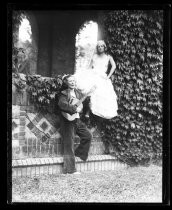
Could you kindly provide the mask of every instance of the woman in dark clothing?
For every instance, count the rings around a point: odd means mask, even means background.
[[[76,88],[75,79],[72,75],[67,75],[64,80],[67,85],[68,89],[61,91],[61,96],[60,94],[58,105],[60,109],[61,134],[63,142],[64,162],[64,173],[68,173],[79,174],[76,170],[75,160],[75,156],[79,157],[84,161],[86,161],[88,157],[88,154],[92,137],[92,135],[86,126],[80,119],[80,114],[79,114],[82,110],[82,102],[80,106],[75,105],[72,101],[77,101],[84,97],[83,96]],[[75,134],[77,134],[80,138],[80,143],[74,152],[74,142]]]

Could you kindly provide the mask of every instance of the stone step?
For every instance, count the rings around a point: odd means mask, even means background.
[[[17,177],[28,176],[32,177],[37,176],[48,174],[62,174],[63,159],[62,155],[61,157],[43,158],[32,158],[16,160],[12,160],[12,177]],[[88,171],[97,171],[112,170],[116,170],[119,168],[123,168],[127,167],[127,164],[121,162],[114,157],[110,155],[90,155],[87,160],[86,162],[82,161],[80,158],[76,157],[76,165],[77,171],[81,172]]]

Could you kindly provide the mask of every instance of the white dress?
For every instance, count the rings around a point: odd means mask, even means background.
[[[106,119],[110,119],[116,116],[117,116],[118,105],[117,102],[117,97],[110,79],[107,79],[107,75],[106,72],[108,67],[109,59],[109,55],[106,55],[101,58],[99,56],[95,55],[93,58],[93,68],[91,69],[81,68],[75,73],[76,83],[78,88],[84,93],[88,93],[93,86],[96,85],[96,87],[95,91],[90,94],[90,108],[93,114]]]

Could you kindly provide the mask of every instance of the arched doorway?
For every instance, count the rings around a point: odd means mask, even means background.
[[[37,45],[35,38],[35,24],[32,16],[31,18],[30,15],[26,13],[21,13],[20,16],[20,22],[18,26],[18,30],[14,32],[16,33],[16,39],[14,40],[13,38],[13,43],[15,47],[18,51],[17,56],[16,68],[18,73],[29,74],[36,74],[37,70]]]
[[[76,34],[75,51],[75,71],[77,71],[81,68],[87,68],[89,65],[92,57],[95,52],[96,42],[97,44],[98,32],[98,23],[91,20],[83,23],[79,29],[78,33]]]

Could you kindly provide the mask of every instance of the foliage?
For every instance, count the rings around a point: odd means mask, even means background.
[[[38,108],[43,111],[50,111],[50,107],[54,107],[55,105],[54,103],[61,87],[62,85],[62,76],[58,76],[54,78],[44,78],[39,75],[26,75],[25,79],[23,79],[19,73],[19,64],[24,66],[25,61],[28,60],[29,62],[36,61],[35,54],[35,49],[33,45],[34,44],[27,41],[25,41],[21,46],[23,47],[17,47],[18,39],[19,27],[24,17],[25,18],[29,19],[29,18],[26,11],[22,11],[16,10],[18,11],[13,11],[13,19],[12,24],[13,28],[12,55],[12,82],[19,92],[27,89],[27,90],[31,97],[30,98],[35,107]]]
[[[31,98],[30,98],[32,103],[34,103],[35,107],[39,109],[40,110],[47,112],[47,111],[50,112],[56,111],[55,107],[57,98],[58,98],[58,93],[59,95],[62,85],[62,76],[60,76],[60,75],[54,78],[48,78],[42,77],[39,75],[27,75],[26,77],[27,89],[30,94]]]
[[[21,92],[25,89],[26,85],[26,81],[22,79],[18,73],[12,73],[12,84],[15,85],[16,88],[18,92]]]
[[[13,39],[13,45],[15,45],[15,44],[18,40],[18,35],[19,25],[20,25],[25,13],[24,11],[18,10],[14,10],[13,12],[12,19],[12,23]]]
[[[24,49],[20,47],[19,49],[16,45],[18,41],[18,35],[19,27],[24,16],[24,11],[19,11],[15,10],[13,11],[12,20],[12,33],[13,31],[12,38],[13,36],[12,45],[12,71],[13,73],[17,73],[18,71],[18,62],[19,54],[24,54]]]
[[[36,48],[34,41],[33,43],[32,35],[30,31],[27,27],[25,30],[31,35],[31,41],[26,40],[24,41],[20,40],[19,37],[19,28],[23,20],[25,19],[29,20],[30,19],[29,16],[26,11],[13,11],[13,19],[12,23],[13,29],[13,33],[12,52],[12,72],[17,73],[30,73],[31,69],[35,65],[37,58],[37,46]],[[34,70],[35,69],[32,69],[32,74]],[[27,67],[27,72],[26,69],[26,65]],[[20,65],[20,69],[19,67]]]
[[[22,55],[25,56],[25,53],[23,48],[18,48],[13,46],[12,51],[12,72],[14,73],[18,73],[19,71],[19,65],[18,67],[19,61],[19,57],[22,57]]]
[[[133,164],[140,164],[150,160],[159,158],[162,154],[162,88],[163,66],[162,62],[163,48],[163,16],[162,11],[150,11],[118,10],[116,11],[108,11],[104,18],[104,26],[106,34],[106,40],[110,52],[114,58],[117,66],[115,72],[114,87],[118,97],[118,106],[119,104],[118,116],[111,120],[104,120],[102,128],[105,134],[104,139],[106,143],[113,145],[116,156],[124,161],[130,162]]]

